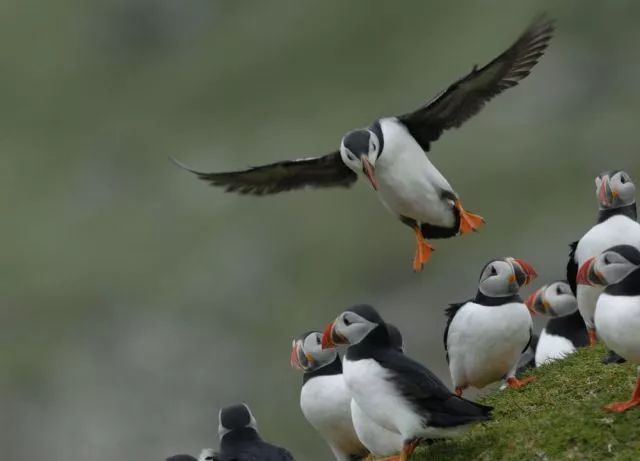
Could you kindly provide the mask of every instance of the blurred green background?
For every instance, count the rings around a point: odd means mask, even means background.
[[[287,365],[291,337],[309,328],[319,328],[352,303],[371,302],[404,331],[408,352],[448,380],[442,344],[445,305],[473,296],[479,271],[488,258],[507,255],[525,258],[539,269],[541,283],[563,276],[568,243],[578,238],[595,219],[594,175],[606,168],[626,168],[638,181],[640,170],[638,150],[640,3],[632,1],[475,1],[276,1],[142,0],[38,2],[29,0],[0,5],[0,195],[2,256],[0,266],[0,443],[4,459],[90,460],[159,460],[170,454],[217,445],[217,408],[241,399],[251,404],[265,437],[290,448],[300,461],[329,460],[329,451],[304,420],[297,405],[301,376]],[[462,197],[465,207],[488,219],[482,233],[435,243],[438,250],[422,274],[411,273],[414,242],[410,230],[391,218],[364,181],[350,191],[308,191],[261,199],[225,195],[168,163],[169,154],[201,170],[231,169],[333,150],[346,130],[416,107],[477,64],[484,64],[508,46],[537,13],[545,10],[558,20],[558,32],[546,56],[521,85],[496,99],[459,131],[449,132],[433,146],[432,159]]]

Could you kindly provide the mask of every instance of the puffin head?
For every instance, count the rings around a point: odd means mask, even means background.
[[[635,247],[628,245],[618,245],[608,249],[596,257],[592,257],[585,261],[579,269],[576,280],[577,284],[590,285],[602,285],[604,286],[617,283],[621,281],[640,266],[640,251]]]
[[[595,178],[596,190],[596,195],[598,199],[600,209],[612,209],[617,208],[635,203],[635,186],[629,175],[623,170],[606,171],[599,175]]]
[[[520,287],[525,286],[537,277],[537,273],[531,265],[523,260],[510,257],[505,257],[492,260],[486,264],[481,273],[478,288],[481,293],[489,297],[504,297],[511,296],[518,293]]]
[[[374,189],[378,189],[378,185],[375,174],[375,165],[381,149],[381,141],[373,130],[367,129],[359,129],[348,132],[342,139],[340,150],[341,157],[344,163],[352,170],[358,174],[364,174],[368,179]]]
[[[386,327],[389,337],[390,346],[400,352],[404,353],[405,348],[404,347],[404,341],[401,333],[398,328],[394,325],[386,323]]]
[[[548,285],[544,285],[535,291],[526,299],[525,303],[533,315],[538,313],[548,315],[552,317],[560,317],[572,314],[577,310],[577,300],[571,289],[570,285],[565,281],[556,281]]]
[[[219,413],[219,419],[218,434],[220,439],[230,432],[233,431],[246,428],[250,428],[257,431],[257,425],[256,420],[251,412],[249,407],[244,403],[242,403],[222,408]]]
[[[323,333],[322,342],[322,348],[325,349],[334,347],[338,345],[351,345],[359,343],[375,329],[379,327],[386,329],[386,325],[376,310],[371,305],[358,305],[348,309],[341,314],[332,322],[327,325]]]
[[[295,369],[306,371],[311,371],[320,368],[333,362],[337,355],[336,349],[322,349],[322,333],[316,331],[312,331],[303,334],[294,339],[292,343],[292,347],[290,359],[291,366]]]

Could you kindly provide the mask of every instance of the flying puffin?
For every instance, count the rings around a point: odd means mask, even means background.
[[[530,311],[550,316],[545,326],[540,333],[535,349],[535,367],[561,359],[574,352],[579,348],[590,344],[584,322],[577,308],[577,301],[567,281],[556,281],[550,284],[541,287],[530,295],[525,302]]]
[[[350,345],[344,357],[343,376],[352,397],[363,411],[378,424],[390,430],[401,434],[403,442],[398,461],[406,461],[422,439],[450,437],[462,433],[470,424],[491,419],[491,408],[467,400],[452,394],[436,375],[392,346],[384,321],[375,309],[368,305],[358,305],[346,310],[324,329],[322,341],[323,349],[340,345]]]
[[[623,170],[605,171],[595,178],[596,194],[599,204],[598,222],[578,241],[571,244],[571,250],[567,267],[567,279],[577,297],[578,308],[583,318],[587,328],[591,346],[596,343],[596,329],[594,323],[594,314],[598,297],[602,291],[602,287],[597,286],[577,285],[576,280],[577,270],[590,258],[596,256],[614,245],[627,244],[640,248],[640,225],[637,221],[635,186],[629,175]],[[618,357],[611,355],[603,361],[610,362],[617,361]]]
[[[377,119],[369,127],[349,131],[342,139],[340,148],[324,156],[283,161],[238,171],[205,173],[193,170],[172,159],[179,166],[195,174],[201,179],[214,186],[224,187],[226,191],[258,196],[305,188],[350,187],[362,173],[370,182],[382,203],[402,222],[414,230],[417,248],[412,268],[418,272],[430,256],[432,248],[425,239],[447,238],[477,230],[485,222],[481,217],[464,210],[459,197],[447,180],[436,168],[427,157],[432,142],[436,141],[445,130],[457,128],[480,111],[489,100],[516,84],[527,76],[543,54],[553,34],[553,23],[545,17],[538,17],[509,48],[488,64],[481,68],[474,66],[471,71],[433,99],[415,110],[401,115]]]
[[[607,346],[629,361],[640,364],[640,250],[636,247],[628,245],[617,245],[607,250],[597,257],[590,258],[580,267],[577,277],[577,283],[581,285],[595,285],[606,286],[603,293],[599,296],[594,320],[598,333]],[[632,407],[640,405],[640,365],[636,385],[630,400],[623,402],[617,402],[604,406],[605,411],[622,412]]]
[[[448,363],[456,395],[461,396],[468,386],[480,388],[504,378],[508,387],[520,388],[533,378],[520,380],[515,376],[521,354],[528,348],[532,335],[532,321],[530,312],[518,294],[520,287],[529,284],[537,275],[532,266],[523,260],[508,257],[492,260],[485,265],[481,273],[476,297],[468,301],[451,305],[446,311],[448,319],[444,334],[444,343]]]
[[[323,350],[321,344],[322,336],[320,332],[310,331],[293,340],[291,355],[291,367],[305,371],[300,396],[300,407],[306,419],[326,441],[334,455],[336,461],[346,461],[359,460],[368,456],[369,452],[359,439],[353,426],[351,411],[351,395],[345,384],[342,374],[342,363],[335,349]]]
[[[246,404],[238,404],[221,409],[219,415],[219,426],[218,430],[220,445],[217,461],[294,461],[293,457],[286,449],[264,442],[258,433],[256,421],[249,408]]]

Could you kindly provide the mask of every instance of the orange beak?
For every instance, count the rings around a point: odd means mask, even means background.
[[[513,260],[521,269],[525,276],[525,279],[521,286],[527,285],[533,281],[538,275],[532,265],[525,261],[521,259],[514,259]]]
[[[321,344],[323,349],[334,348],[336,345],[333,340],[333,330],[334,322],[330,322],[325,328],[323,332],[322,340]]]
[[[297,341],[294,340],[292,344],[292,348],[290,358],[290,363],[291,367],[295,369],[302,370],[302,366],[301,365],[298,356],[298,345]]]
[[[543,296],[542,295],[542,288],[540,288],[532,293],[525,301],[525,303],[532,317],[538,315],[538,312],[535,306],[538,302],[539,297]]]
[[[577,284],[587,285],[592,286],[593,284],[589,278],[589,274],[594,263],[595,263],[596,257],[591,257],[585,261],[579,269],[577,274],[576,281]]]
[[[375,172],[374,168],[371,164],[366,156],[362,156],[363,171],[371,183],[374,190],[378,190],[378,185],[377,181],[375,177]]]

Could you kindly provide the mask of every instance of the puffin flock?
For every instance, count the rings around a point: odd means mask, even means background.
[[[356,304],[341,313],[323,329],[307,331],[293,339],[289,364],[303,373],[299,407],[309,423],[326,442],[337,461],[376,459],[407,461],[418,445],[463,434],[470,426],[492,419],[492,408],[462,397],[468,387],[482,388],[502,380],[503,386],[519,390],[535,377],[521,378],[520,371],[564,358],[581,347],[592,345],[600,338],[611,349],[602,362],[610,364],[628,361],[640,364],[640,225],[637,220],[634,182],[626,171],[610,170],[595,177],[598,212],[596,223],[577,241],[571,244],[565,279],[553,281],[536,289],[524,302],[518,291],[538,277],[532,265],[516,257],[498,257],[483,264],[473,298],[451,305],[445,312],[444,351],[453,384],[453,391],[424,365],[405,354],[402,335],[394,325],[387,323],[372,305]],[[387,209],[415,233],[416,249],[412,267],[417,273],[430,258],[433,248],[426,240],[451,237],[478,230],[485,223],[481,217],[465,210],[457,193],[426,156],[432,145],[446,129],[457,128],[480,111],[489,100],[526,78],[546,50],[554,32],[553,22],[543,15],[535,20],[508,49],[482,68],[477,67],[416,111],[376,120],[367,128],[352,130],[343,137],[339,149],[324,156],[279,162],[235,172],[202,173],[178,164],[212,185],[224,187],[227,191],[260,196],[309,187],[349,187],[363,174]],[[219,450],[204,449],[198,458],[188,455],[173,455],[168,461],[294,460],[288,450],[262,441],[251,410],[244,402],[219,410]],[[606,404],[603,410],[620,413],[640,404],[640,365],[636,385],[629,401]],[[533,334],[532,315],[543,314],[550,318],[538,336]]]

